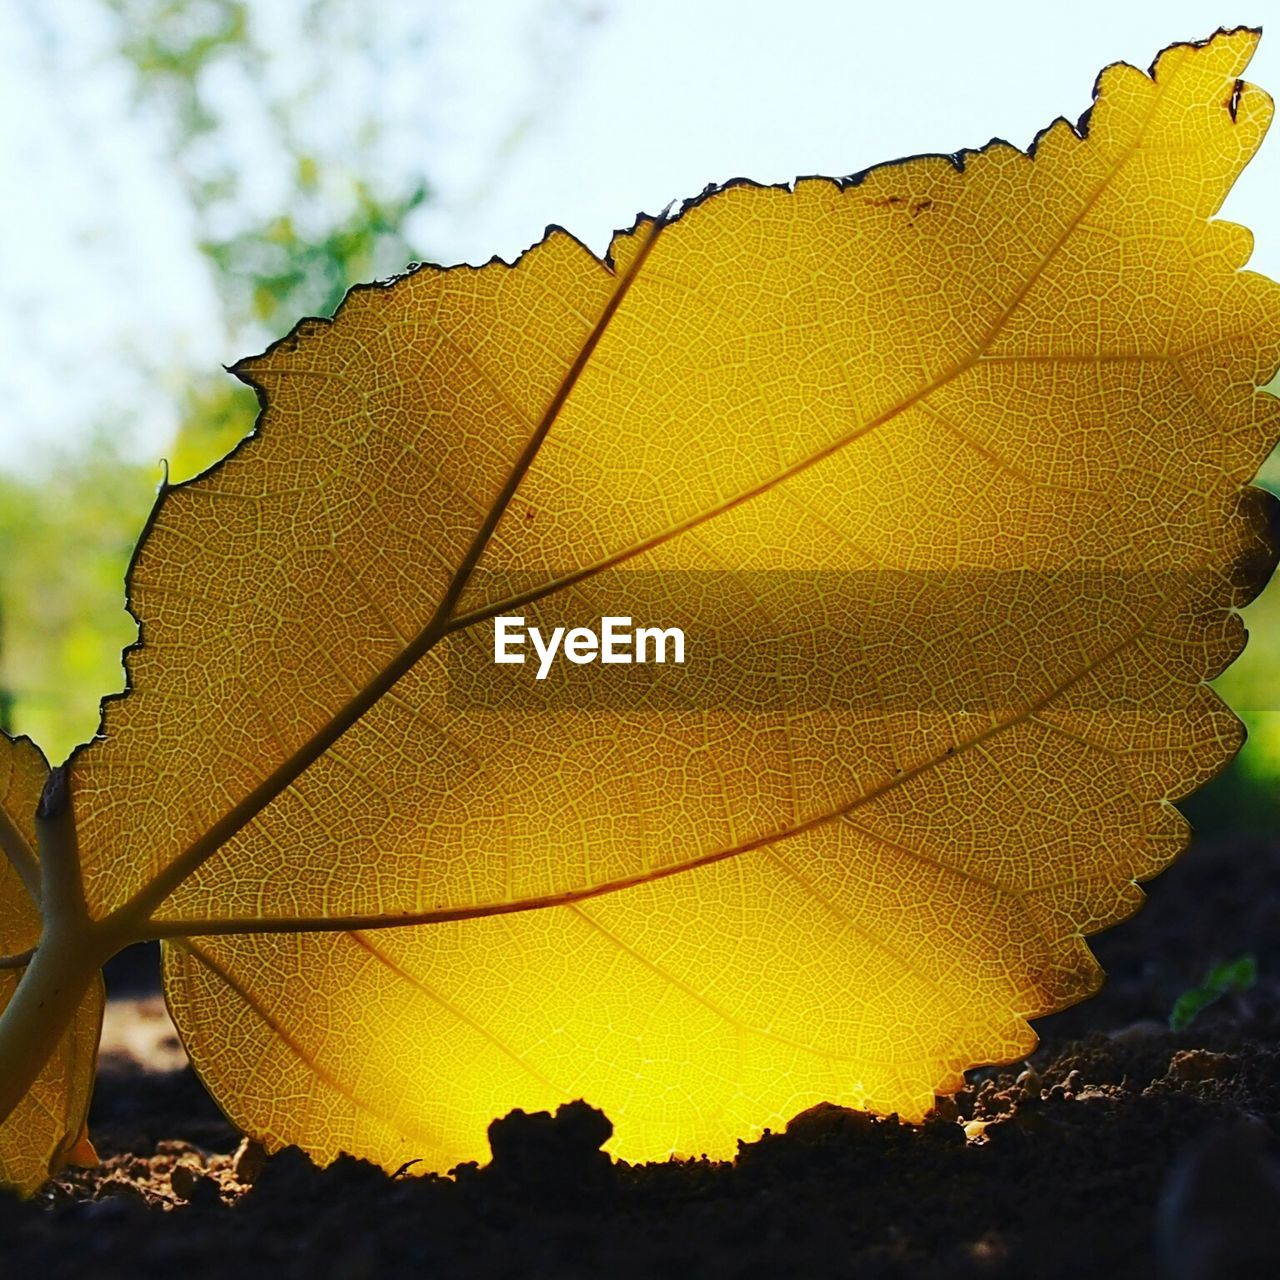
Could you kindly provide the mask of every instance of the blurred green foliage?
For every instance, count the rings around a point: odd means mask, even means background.
[[[31,735],[55,760],[95,732],[98,720],[97,698],[123,686],[120,650],[135,639],[136,628],[123,607],[121,576],[155,493],[156,476],[148,469],[122,460],[113,449],[109,433],[104,432],[69,466],[52,459],[39,483],[22,482],[0,475],[0,603],[4,645],[0,653],[0,683],[9,695],[6,728]]]

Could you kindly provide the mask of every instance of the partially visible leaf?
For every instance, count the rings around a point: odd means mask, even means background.
[[[85,996],[69,1030],[22,1103],[0,1127],[0,1184],[29,1195],[67,1162],[78,1163],[94,1158],[85,1132],[105,996],[100,978]],[[48,768],[38,749],[27,739],[14,740],[0,733],[0,955],[17,955],[34,946],[39,936],[39,915],[19,866],[34,885],[36,873],[34,815]],[[0,968],[0,1011],[8,1004],[23,970]]]
[[[1087,996],[1102,977],[1082,937],[1126,917],[1187,837],[1173,803],[1219,769],[1240,743],[1240,727],[1205,684],[1244,644],[1236,611],[1274,566],[1271,503],[1246,486],[1280,431],[1273,401],[1256,393],[1280,362],[1277,288],[1247,271],[1248,232],[1209,220],[1267,128],[1270,99],[1238,80],[1256,37],[1240,30],[1163,54],[1153,79],[1122,65],[1103,73],[1086,139],[1058,121],[1029,158],[1009,146],[882,167],[851,183],[805,179],[792,190],[736,185],[616,238],[606,263],[557,230],[515,265],[433,270],[351,294],[333,323],[311,321],[240,370],[265,399],[261,429],[225,463],[161,501],[130,581],[145,644],[129,660],[133,686],[72,770],[92,910],[167,937],[167,996],[198,1071],[234,1119],[265,1142],[442,1166],[480,1154],[491,1116],[582,1095],[611,1114],[619,1155],[715,1152],[822,1099],[918,1117],[974,1063],[1018,1057],[1035,1043],[1027,1019]],[[492,663],[491,617],[512,611],[545,628],[613,613],[687,630],[691,661],[651,686],[604,667],[563,669],[549,682]]]
[[[1243,955],[1233,960],[1211,966],[1200,985],[1183,992],[1176,1000],[1169,1018],[1170,1028],[1175,1031],[1186,1030],[1201,1012],[1227,994],[1240,994],[1252,989],[1257,980],[1256,960],[1252,955]]]

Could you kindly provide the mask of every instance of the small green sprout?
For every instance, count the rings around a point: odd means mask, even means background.
[[[1257,968],[1254,956],[1246,954],[1210,967],[1201,983],[1183,992],[1175,1002],[1169,1017],[1169,1026],[1174,1032],[1187,1029],[1201,1011],[1225,995],[1243,993],[1251,989],[1257,982]]]

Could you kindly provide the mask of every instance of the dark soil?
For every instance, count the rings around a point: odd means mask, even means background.
[[[224,1122],[188,1069],[145,1075],[119,1058],[103,1067],[91,1125],[104,1165],[58,1179],[30,1204],[0,1197],[0,1274],[17,1277],[393,1276],[828,1277],[1171,1277],[1175,1280],[1230,1280],[1280,1276],[1280,847],[1270,820],[1250,832],[1204,840],[1150,888],[1150,903],[1136,919],[1096,941],[1111,981],[1096,999],[1040,1024],[1043,1045],[1026,1064],[972,1072],[968,1088],[920,1128],[822,1106],[797,1118],[782,1132],[742,1146],[733,1163],[614,1164],[600,1152],[609,1121],[582,1103],[562,1108],[557,1117],[513,1115],[491,1127],[492,1163],[441,1177],[394,1176],[347,1158],[321,1171],[293,1148],[268,1159]],[[1261,976],[1254,991],[1219,1002],[1177,1036],[1164,1023],[1173,1002],[1215,960],[1253,953]]]

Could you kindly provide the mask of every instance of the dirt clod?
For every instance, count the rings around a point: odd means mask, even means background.
[[[1187,1082],[1227,1079],[1234,1075],[1238,1065],[1230,1055],[1210,1052],[1204,1049],[1187,1049],[1175,1053],[1170,1060],[1168,1075],[1173,1080]]]
[[[785,1128],[785,1135],[804,1141],[823,1141],[828,1140],[855,1141],[861,1136],[869,1135],[877,1123],[874,1117],[866,1113],[827,1103],[821,1103],[802,1112],[789,1121]]]
[[[613,1134],[613,1125],[604,1113],[580,1100],[561,1105],[553,1116],[545,1111],[530,1114],[518,1109],[490,1124],[488,1134],[493,1160],[483,1172],[490,1180],[531,1197],[570,1201],[600,1199],[615,1190],[614,1165],[600,1148]]]
[[[170,1183],[175,1194],[183,1201],[202,1207],[212,1207],[222,1202],[219,1184],[214,1178],[200,1171],[198,1167],[187,1163],[178,1163],[173,1169],[170,1175]]]
[[[232,1158],[232,1173],[237,1182],[245,1186],[255,1183],[265,1168],[269,1157],[264,1147],[258,1141],[246,1137],[241,1141]]]

